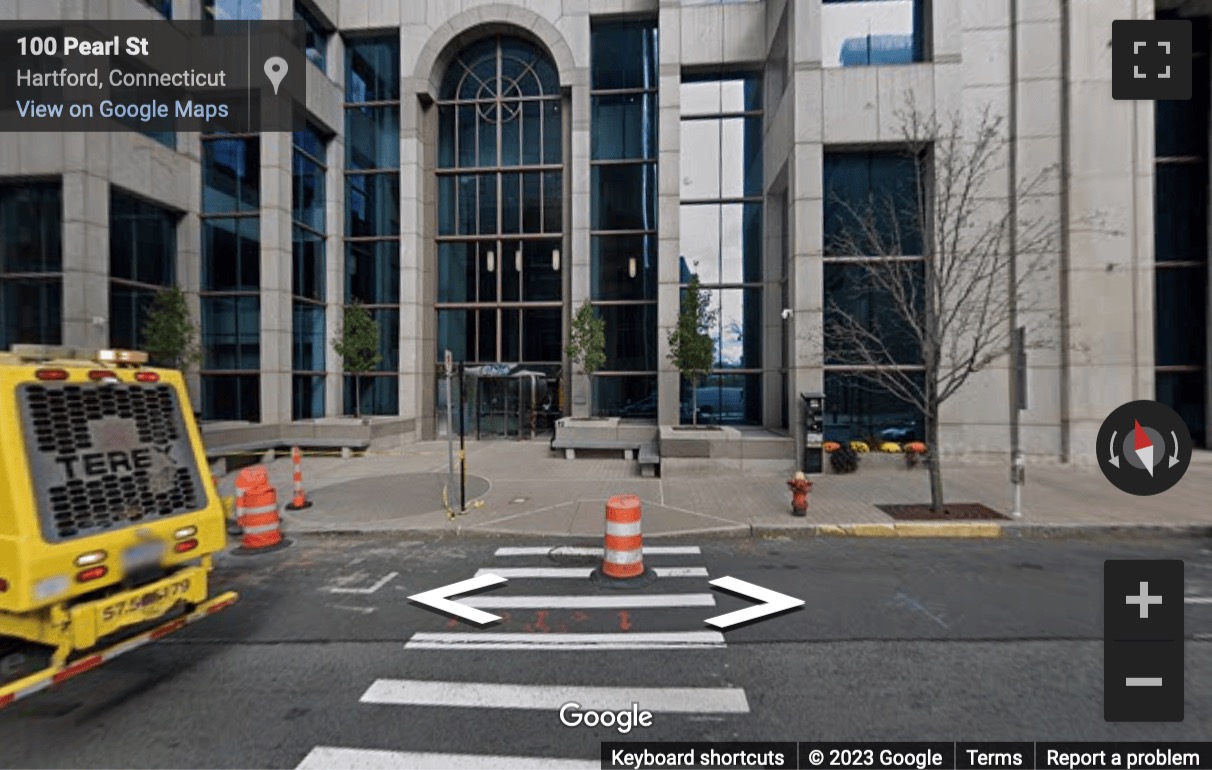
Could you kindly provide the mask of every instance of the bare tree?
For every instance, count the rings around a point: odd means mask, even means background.
[[[854,374],[921,411],[925,424],[932,511],[944,511],[938,425],[941,407],[976,374],[1010,351],[1017,316],[1032,318],[1041,329],[1049,325],[1048,312],[1029,290],[1055,258],[1061,224],[1055,215],[1029,213],[1031,198],[1038,199],[1057,169],[1046,168],[1016,185],[1016,206],[1008,206],[1007,143],[1002,119],[986,110],[966,129],[958,115],[943,122],[910,106],[899,115],[906,160],[914,168],[913,190],[883,190],[862,202],[830,200],[840,219],[828,246],[832,255],[853,257],[859,278],[851,285],[868,298],[868,307],[848,307],[832,300],[826,311],[826,337],[829,362],[854,367]],[[1032,347],[1049,345],[1048,334],[1028,334]],[[895,360],[905,350],[921,351],[919,361]],[[907,370],[902,364],[921,364]]]

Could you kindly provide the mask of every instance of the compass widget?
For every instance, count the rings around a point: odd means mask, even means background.
[[[1099,465],[1107,479],[1119,489],[1134,495],[1147,496],[1161,493],[1173,487],[1183,476],[1190,461],[1192,446],[1189,431],[1177,413],[1160,402],[1142,400],[1128,403],[1114,410],[1101,425],[1097,440]]]

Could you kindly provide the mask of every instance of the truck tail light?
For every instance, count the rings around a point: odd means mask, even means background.
[[[108,380],[116,382],[119,380],[118,376],[114,372],[107,370],[90,370],[88,373],[88,378],[93,381],[103,381]]]
[[[177,553],[185,553],[198,547],[198,541],[195,539],[190,539],[179,542],[174,545],[174,551]]]
[[[49,381],[60,381],[68,379],[68,371],[61,369],[40,369],[35,372],[35,376],[38,380]]]
[[[0,577],[0,593],[7,592],[9,585],[6,579]]]
[[[76,578],[79,583],[87,582],[99,579],[103,577],[108,573],[108,569],[104,566],[95,566],[77,573]]]
[[[98,550],[79,555],[74,561],[76,567],[86,567],[97,564],[105,560],[107,556],[107,552],[103,550]]]
[[[139,382],[148,383],[152,383],[159,382],[160,378],[159,374],[155,372],[137,372],[135,375],[135,379]]]

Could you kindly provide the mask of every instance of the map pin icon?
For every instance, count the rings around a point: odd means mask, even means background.
[[[280,84],[284,78],[288,71],[288,63],[281,57],[275,56],[267,59],[264,66],[265,71],[274,88],[275,95],[277,95]]]

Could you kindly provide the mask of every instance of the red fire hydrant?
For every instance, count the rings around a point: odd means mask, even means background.
[[[812,487],[812,481],[808,479],[803,472],[796,472],[793,478],[787,481],[787,484],[792,493],[792,515],[801,517],[806,516],[808,505],[808,494]]]

